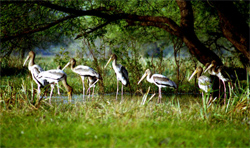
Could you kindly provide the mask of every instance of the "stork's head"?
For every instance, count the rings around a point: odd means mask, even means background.
[[[76,62],[77,61],[73,58],[71,58],[69,62],[66,64],[62,70],[63,70],[68,66],[71,64],[71,68],[75,66]]]
[[[30,57],[35,56],[35,53],[32,51],[30,51],[29,54]]]
[[[117,58],[116,54],[112,54],[111,56],[112,60],[117,59]]]
[[[109,63],[113,60],[116,60],[117,58],[118,57],[114,54],[112,54],[110,58],[104,68],[106,68]]]
[[[205,66],[205,70],[210,64],[210,63],[206,63]]]
[[[148,69],[144,72],[148,75],[152,74],[151,73],[151,70],[149,69]]]
[[[149,69],[147,69],[144,74],[141,78],[138,83],[139,84],[146,76],[151,75],[151,70]]]
[[[60,65],[56,68],[59,70],[61,70],[62,69]]]
[[[204,73],[213,67],[216,66],[216,61],[214,59],[208,67],[206,63],[206,68],[204,72]]]
[[[198,78],[200,76],[203,71],[202,67],[200,66],[198,66],[195,70],[190,77],[188,81],[190,81],[197,72]]]
[[[29,60],[30,57],[32,59],[34,60],[35,57],[35,53],[33,51],[30,51],[24,63],[23,66],[25,66],[26,63]],[[34,61],[33,61],[34,62]],[[34,64],[34,63],[33,63]]]
[[[71,58],[70,61],[71,65],[75,65],[76,64],[76,60],[73,58]]]

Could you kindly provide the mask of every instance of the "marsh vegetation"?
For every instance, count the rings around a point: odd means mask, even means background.
[[[69,84],[74,87],[73,98],[71,104],[65,96],[66,92],[62,87],[62,96],[58,96],[55,92],[51,106],[47,100],[49,94],[45,95],[39,107],[30,101],[32,97],[36,99],[36,85],[32,80],[26,67],[20,68],[22,64],[11,60],[7,65],[12,65],[15,69],[12,76],[1,76],[1,147],[32,147],[36,146],[43,147],[125,147],[183,147],[244,147],[249,146],[249,128],[250,122],[249,111],[249,84],[247,81],[241,82],[235,90],[230,93],[234,94],[227,101],[227,105],[222,105],[219,99],[215,100],[212,104],[207,105],[208,96],[203,100],[193,80],[189,83],[185,78],[180,86],[180,92],[176,93],[171,89],[163,89],[163,99],[161,104],[157,103],[157,95],[151,98],[154,93],[158,91],[156,86],[145,82],[141,86],[132,85],[134,92],[131,97],[128,87],[125,90],[124,100],[115,100],[116,81],[115,77],[107,77],[114,74],[111,68],[104,72],[107,76],[102,80],[105,87],[103,94],[98,83],[93,101],[91,98],[83,102],[81,97],[82,91],[80,77],[71,72],[69,68],[65,70],[68,76]],[[52,58],[49,66],[43,63],[44,58],[38,58],[37,60],[40,65],[48,66],[48,70],[57,65]],[[163,73],[175,73],[174,66]],[[190,76],[192,71],[186,73],[186,77]],[[139,80],[132,79],[132,83]],[[177,81],[172,75],[174,81]],[[198,91],[191,91],[193,89]]]

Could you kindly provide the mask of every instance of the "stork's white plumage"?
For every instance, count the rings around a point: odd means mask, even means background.
[[[79,75],[80,75],[80,76],[82,80],[83,86],[83,101],[85,96],[84,94],[85,94],[84,78],[87,77],[96,77],[96,81],[95,84],[100,78],[100,76],[95,70],[88,66],[79,65],[75,67],[76,63],[76,60],[73,58],[70,59],[70,60],[63,69],[64,69],[69,65],[71,64],[71,70],[75,73]]]
[[[177,88],[177,85],[175,83],[165,76],[160,74],[151,74],[153,73],[149,70],[151,69],[147,69],[141,79],[139,80],[138,84],[146,77],[147,77],[147,81],[156,85],[159,89],[159,99],[158,101],[160,104],[162,96],[161,92],[161,88],[164,87],[170,87]]]
[[[42,86],[47,86],[45,85],[51,84],[51,89],[49,101],[50,105],[51,103],[51,99],[53,92],[54,86],[56,83],[57,85],[59,81],[62,81],[64,86],[66,89],[68,93],[69,100],[71,100],[72,96],[72,94],[73,90],[71,86],[68,85],[67,80],[67,76],[65,72],[59,69],[55,69],[53,70],[43,71],[38,74],[38,78],[40,81]]]
[[[126,85],[130,85],[129,84],[128,72],[125,67],[119,64],[117,64],[117,56],[114,54],[112,54],[110,58],[104,68],[106,68],[109,63],[110,63],[113,59],[112,66],[116,74],[117,80],[117,88],[116,99],[117,101],[117,97],[119,90],[119,80],[122,84],[121,91],[121,97],[123,100],[123,85],[128,86]]]
[[[189,81],[193,78],[195,74],[197,74],[198,82],[198,84],[199,88],[206,92],[208,92],[211,88],[211,79],[206,76],[202,75],[201,75],[203,71],[202,67],[200,66],[198,67],[197,67],[190,77],[189,80]],[[202,93],[202,98],[203,96],[203,91]]]
[[[38,94],[38,98],[40,98],[40,94],[41,90],[40,89],[42,86],[40,81],[38,77],[38,74],[43,71],[44,71],[40,66],[35,64],[34,59],[35,61],[35,56],[36,54],[32,51],[30,51],[25,61],[24,62],[23,66],[25,66],[25,65],[30,58],[30,60],[28,66],[29,71],[31,72],[32,78],[38,86],[37,92]],[[32,99],[31,101],[33,101]]]

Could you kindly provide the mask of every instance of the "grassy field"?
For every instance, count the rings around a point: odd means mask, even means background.
[[[125,98],[124,102],[116,101],[112,95],[109,99],[100,97],[94,101],[80,102],[73,104],[53,104],[53,107],[43,104],[41,108],[35,109],[29,106],[22,108],[15,107],[11,110],[1,110],[1,147],[161,147],[232,147],[249,147],[250,138],[249,131],[250,120],[248,112],[233,113],[225,112],[225,108],[215,105],[209,107],[207,113],[203,113],[201,103],[197,97],[190,100],[187,98],[180,98],[188,100],[186,101],[173,97],[167,99],[161,104],[156,104],[155,99],[142,105],[141,97]]]
[[[150,98],[153,93],[158,91],[156,87],[148,84],[145,80],[142,85],[132,88],[136,91],[142,90],[142,95],[133,95],[132,97],[126,93],[124,100],[115,100],[115,96],[109,95],[96,94],[94,100],[90,100],[83,102],[81,97],[82,85],[79,77],[72,73],[70,69],[65,70],[69,78],[69,84],[74,86],[74,99],[81,100],[70,103],[61,103],[63,98],[58,97],[53,99],[52,105],[47,104],[48,101],[43,101],[39,107],[35,107],[30,101],[31,98],[36,98],[36,84],[31,80],[27,67],[21,68],[22,62],[14,66],[14,61],[8,70],[11,73],[1,76],[1,88],[0,131],[1,135],[0,144],[1,147],[250,147],[250,123],[249,90],[249,82],[243,82],[237,90],[230,92],[234,95],[227,100],[227,105],[221,105],[216,102],[210,105],[206,105],[207,97],[203,101],[200,95],[175,95],[171,89],[164,89],[163,103],[157,104],[158,93],[155,97]],[[105,92],[109,93],[116,91],[116,81],[114,77],[104,79]],[[190,92],[189,90],[195,88],[194,82],[190,83],[185,79],[180,87],[182,91]],[[166,75],[175,74],[173,65],[171,69],[161,71]],[[40,63],[46,70],[57,66],[53,62],[48,66],[42,62]],[[106,76],[113,74],[110,67],[105,73]],[[185,77],[188,77],[192,71],[185,71]],[[145,92],[150,85],[150,94]],[[97,93],[100,87],[97,84]],[[133,79],[132,83],[139,80]],[[53,96],[58,96],[55,92]],[[65,93],[62,87],[62,92]]]

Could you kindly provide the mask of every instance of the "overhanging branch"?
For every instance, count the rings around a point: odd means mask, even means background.
[[[88,15],[90,16],[94,16],[110,20],[111,17],[114,20],[121,20],[123,19],[136,21],[145,22],[161,23],[168,24],[172,31],[176,32],[180,31],[180,27],[171,19],[166,17],[154,16],[143,16],[133,15],[125,13],[108,13],[110,12],[106,10],[109,10],[115,12],[115,11],[113,8],[109,9],[104,7],[96,8],[98,9],[88,10],[77,10],[72,8],[68,8],[54,4],[53,4],[50,2],[38,2],[38,4],[39,4],[46,7],[63,12],[72,14],[80,16]],[[104,11],[106,12],[103,12]]]
[[[3,42],[11,40],[15,38],[20,37],[25,35],[30,34],[37,32],[43,31],[52,27],[66,20],[71,19],[77,17],[76,15],[70,15],[55,21],[46,25],[42,27],[38,27],[38,28],[32,30],[24,31],[23,32],[8,36],[2,36],[1,38],[1,42]]]
[[[180,32],[172,30],[171,27],[170,27],[167,25],[163,23],[148,22],[136,22],[136,23],[132,21],[127,20],[129,26],[139,25],[142,26],[152,26],[156,27],[161,28],[170,33],[179,37],[181,36]]]
[[[85,35],[86,34],[91,33],[107,25],[113,21],[115,20],[110,21],[112,20],[107,21],[107,22],[96,27],[91,29],[88,31],[81,34],[78,34],[76,38],[75,39],[75,40]]]

